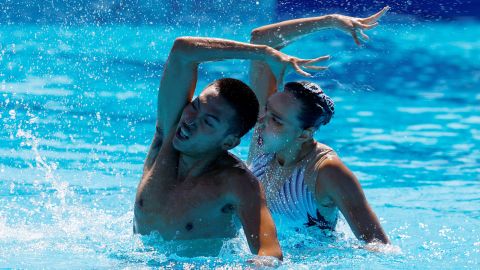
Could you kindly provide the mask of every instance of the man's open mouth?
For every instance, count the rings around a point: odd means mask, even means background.
[[[176,136],[177,138],[183,141],[189,139],[190,133],[184,126],[183,124],[177,129]]]

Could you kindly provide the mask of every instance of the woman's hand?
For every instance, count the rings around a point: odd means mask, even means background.
[[[282,265],[282,261],[274,257],[268,256],[255,256],[254,258],[247,260],[247,262],[257,267],[263,268],[268,267],[277,268]]]
[[[338,29],[347,33],[347,34],[351,34],[354,40],[357,45],[361,45],[360,39],[364,42],[370,38],[362,31],[364,30],[368,30],[378,26],[378,21],[390,8],[389,6],[385,6],[382,10],[371,16],[366,18],[358,18],[346,16],[338,14],[332,14],[333,20],[333,26]],[[361,36],[359,40],[359,35]]]
[[[293,69],[297,74],[307,77],[311,77],[312,75],[304,70],[308,69],[315,71],[319,71],[329,69],[325,66],[318,66],[313,64],[330,59],[330,55],[322,56],[317,58],[311,59],[302,59],[285,54],[279,51],[269,47],[267,47],[267,57],[266,62],[269,66],[276,79],[277,89],[280,90],[280,87],[283,83],[283,79],[285,75]]]

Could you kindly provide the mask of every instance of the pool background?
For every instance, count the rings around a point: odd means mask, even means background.
[[[182,268],[201,267],[244,267],[249,254],[242,237],[229,241],[218,258],[209,257],[183,258],[165,246],[154,247],[143,244],[140,238],[132,235],[133,200],[147,149],[154,131],[157,88],[166,56],[175,37],[182,35],[215,36],[248,42],[249,30],[259,25],[249,21],[233,25],[210,22],[206,25],[160,24],[147,25],[117,24],[98,25],[38,24],[0,24],[0,267],[31,268],[89,268],[152,267]],[[332,54],[330,69],[314,78],[336,102],[336,114],[332,122],[317,133],[316,138],[334,148],[359,178],[371,204],[396,248],[384,253],[374,253],[363,250],[344,224],[340,224],[340,240],[333,243],[317,235],[305,235],[279,229],[285,257],[283,268],[469,268],[478,268],[480,259],[480,176],[480,39],[480,24],[476,20],[430,21],[393,16],[370,33],[371,41],[362,48],[357,48],[349,36],[329,30],[316,34],[289,47],[284,51],[304,58]],[[227,76],[246,80],[248,63],[244,61],[227,61],[201,65],[197,93],[212,80]],[[249,134],[233,152],[246,159]],[[287,80],[301,79],[292,74]]]

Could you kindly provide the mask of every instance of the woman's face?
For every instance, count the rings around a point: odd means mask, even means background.
[[[264,152],[269,153],[275,153],[287,148],[300,136],[303,131],[298,116],[301,110],[301,103],[291,94],[287,92],[278,92],[269,97],[263,113],[260,118],[259,138],[258,142]]]

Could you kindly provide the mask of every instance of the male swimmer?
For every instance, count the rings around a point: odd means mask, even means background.
[[[262,62],[276,70],[284,69],[290,67],[301,73],[305,72],[300,68],[306,65],[312,65],[316,59],[304,60],[289,56],[268,46],[244,43],[221,39],[190,37],[176,38],[168,58],[159,86],[156,129],[144,166],[143,175],[138,187],[134,208],[134,233],[148,234],[156,230],[165,240],[200,239],[221,239],[234,237],[237,231],[233,218],[237,215],[242,225],[252,253],[263,256],[272,256],[281,259],[282,253],[277,239],[275,226],[265,202],[265,198],[261,185],[243,163],[227,151],[238,145],[242,136],[255,125],[258,114],[258,102],[253,92],[246,84],[234,79],[224,79],[216,80],[206,87],[196,99],[192,101],[197,79],[198,65],[203,62],[230,59],[248,59]]]

